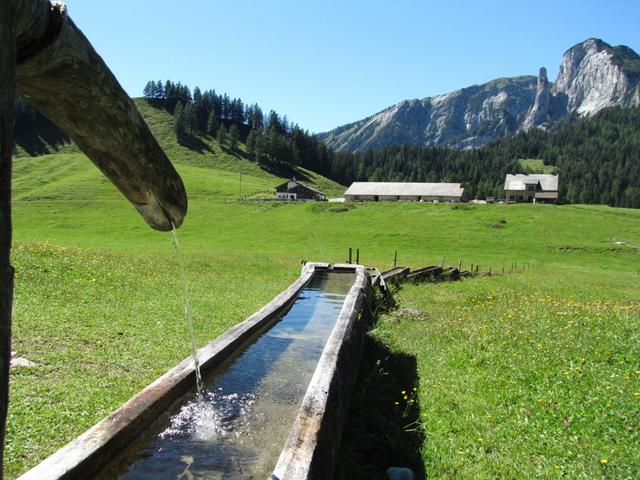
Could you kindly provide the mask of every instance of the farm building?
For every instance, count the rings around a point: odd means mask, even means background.
[[[556,203],[559,198],[559,176],[556,174],[507,174],[504,187],[505,193],[506,202]]]
[[[299,181],[298,182],[295,178],[276,187],[276,199],[280,200],[297,201],[321,201],[327,199],[324,193],[309,186]]]
[[[345,193],[344,196],[346,201],[413,201],[436,202],[460,202],[464,190],[460,183],[426,183],[404,182],[354,182]]]

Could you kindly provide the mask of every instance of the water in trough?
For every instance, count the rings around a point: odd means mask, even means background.
[[[206,377],[202,400],[192,393],[180,401],[119,458],[104,470],[101,478],[140,479],[259,479],[270,478],[322,352],[355,277],[354,273],[317,272],[290,307],[275,324],[254,335],[232,357]]]

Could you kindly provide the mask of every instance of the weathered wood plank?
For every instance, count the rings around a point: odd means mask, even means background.
[[[180,226],[187,211],[187,196],[181,179],[150,131],[134,104],[87,39],[68,16],[64,7],[52,7],[45,0],[16,0],[21,9],[17,11],[17,24],[22,30],[17,32],[21,46],[28,51],[19,53],[20,61],[17,68],[17,92],[63,130],[131,202],[152,227],[161,230],[170,230],[173,224]],[[31,31],[42,38],[31,38]]]
[[[15,90],[15,58],[16,52],[15,41],[14,6],[13,1],[0,1],[0,480],[3,475],[3,461],[4,443],[9,396],[9,376],[11,345],[11,318],[13,294],[13,269],[10,262],[12,235],[11,200],[11,169],[13,118],[13,110]]]
[[[395,282],[407,276],[411,271],[409,267],[395,267],[386,271],[382,272],[382,278],[386,283]]]
[[[13,112],[16,90],[61,128],[135,206],[144,218],[154,229],[167,230],[181,225],[187,210],[186,192],[179,176],[151,133],[132,101],[81,32],[67,16],[63,6],[44,0],[0,0],[0,480],[2,479],[4,442],[8,404],[12,305],[14,272],[10,262],[12,237],[11,194]]]

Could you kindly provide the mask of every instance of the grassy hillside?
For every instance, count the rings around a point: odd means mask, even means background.
[[[539,159],[519,159],[518,162],[525,172],[529,173],[544,174],[549,174],[558,173],[557,167],[550,165],[545,165],[543,160]]]
[[[250,161],[244,152],[244,144],[235,152],[220,147],[214,138],[206,136],[195,136],[188,146],[180,145],[175,138],[173,116],[165,110],[152,107],[144,99],[136,99],[135,103],[154,135],[169,157],[179,170],[186,168],[191,172],[192,184],[186,185],[190,196],[206,193],[216,198],[246,198],[254,195],[270,197],[274,195],[273,187],[283,182],[289,176],[277,176],[263,170],[257,163]],[[45,189],[49,188],[49,182],[55,184],[60,178],[69,185],[77,185],[77,182],[88,182],[85,187],[90,197],[93,188],[98,188],[101,195],[104,187],[109,191],[109,185],[73,143],[46,143],[47,139],[31,137],[23,142],[26,146],[17,145],[15,153],[17,176],[29,173],[23,185],[27,188],[38,185]],[[290,173],[314,186],[329,196],[341,196],[346,188],[307,169],[300,168]],[[27,151],[37,151],[51,156],[31,157]],[[48,179],[49,168],[54,179]],[[240,174],[242,174],[242,191],[240,187]],[[217,188],[218,182],[226,187]],[[186,167],[195,167],[201,170],[190,169]],[[57,184],[63,190],[65,185]],[[28,172],[35,169],[33,173]]]
[[[639,438],[640,346],[640,211],[596,206],[399,204],[295,204],[237,201],[242,171],[243,195],[264,192],[282,180],[243,158],[221,150],[212,139],[201,139],[206,146],[199,154],[174,143],[168,114],[143,105],[141,109],[183,177],[190,197],[189,213],[179,234],[186,262],[196,334],[200,347],[259,308],[297,277],[301,260],[345,261],[348,247],[360,248],[362,263],[388,268],[397,250],[399,262],[415,267],[447,260],[447,264],[472,263],[498,271],[514,262],[543,264],[540,270],[444,285],[406,286],[396,295],[401,305],[425,310],[427,317],[383,315],[371,334],[392,354],[415,358],[416,382],[401,389],[415,388],[421,415],[417,428],[425,433],[418,458],[430,478],[587,478],[602,477],[633,478],[640,468],[637,446]],[[38,364],[35,368],[12,370],[7,449],[7,478],[15,477],[94,424],[189,353],[177,268],[169,235],[151,231],[135,211],[84,157],[67,145],[63,152],[36,158],[21,156],[15,161],[15,250],[16,282],[13,350]],[[404,405],[400,396],[384,404],[384,415],[402,422]],[[316,179],[322,190],[341,192],[337,185]],[[384,478],[380,472],[363,471],[367,478]],[[376,461],[393,461],[389,450]],[[387,401],[377,391],[369,397]]]

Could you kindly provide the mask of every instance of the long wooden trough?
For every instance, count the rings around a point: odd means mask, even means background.
[[[399,267],[394,267],[381,273],[382,281],[383,279],[386,283],[395,282],[406,277],[410,272],[410,268],[406,267],[398,266]]]
[[[409,280],[418,281],[416,280],[421,280],[428,277],[437,277],[443,274],[443,268],[439,266],[428,266],[418,269],[413,270],[405,277]]]
[[[367,324],[371,315],[371,283],[365,267],[353,265],[335,265],[336,270],[348,270],[355,273],[355,279],[349,290],[334,326],[325,345],[272,476],[276,480],[324,479],[332,478],[345,420],[360,361]],[[115,458],[120,455],[161,415],[194,387],[195,375],[192,358],[187,358],[136,395],[100,422],[23,475],[19,480],[34,480],[93,479]],[[291,304],[317,271],[331,269],[328,264],[307,263],[303,268],[301,275],[294,283],[263,308],[198,351],[202,374],[206,375],[227,360],[237,349],[257,332],[270,327]]]

